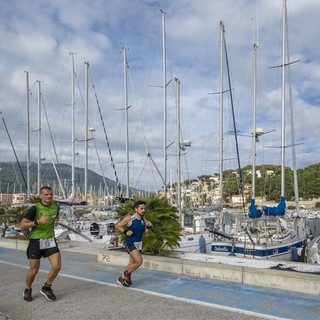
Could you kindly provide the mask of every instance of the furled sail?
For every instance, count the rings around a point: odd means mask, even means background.
[[[285,213],[286,209],[286,205],[285,198],[282,196],[281,195],[280,201],[278,205],[274,207],[263,207],[263,211],[265,215],[270,216],[283,216]]]
[[[255,201],[255,199],[251,199],[251,200],[248,213],[249,218],[259,218],[261,217],[263,212],[262,211],[262,210],[256,208]]]

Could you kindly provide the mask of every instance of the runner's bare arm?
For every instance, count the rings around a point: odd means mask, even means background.
[[[131,220],[131,219],[130,215],[127,215],[116,224],[116,229],[121,232],[124,233],[125,229],[125,228]]]

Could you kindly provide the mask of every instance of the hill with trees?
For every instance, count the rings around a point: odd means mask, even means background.
[[[256,167],[256,171],[260,173],[256,175],[256,188],[255,192],[256,196],[260,196],[265,197],[267,201],[278,201],[280,197],[281,175],[281,166],[269,165],[261,165]],[[302,169],[297,169],[298,182],[299,198],[305,200],[315,199],[320,197],[320,163],[314,164]],[[239,194],[239,179],[233,170],[224,171],[224,186],[226,193],[226,195]],[[294,193],[294,173],[292,169],[286,166],[285,171],[285,196],[288,201],[293,201],[295,196]],[[250,186],[251,191],[252,175],[252,166],[247,166],[242,169],[243,182],[244,186]]]
[[[255,196],[265,196],[267,201],[278,201],[280,196],[281,166],[271,165],[259,165],[255,167],[257,171]],[[23,179],[27,174],[27,162],[22,162],[19,167],[17,163],[3,162],[0,165],[0,193],[27,193],[26,184]],[[298,179],[299,199],[308,200],[320,198],[320,163],[313,164],[305,168],[297,170]],[[115,181],[104,177],[88,169],[88,186],[92,188],[96,194],[117,194],[119,187]],[[240,188],[239,175],[236,170],[225,170],[223,173],[224,197],[227,199],[240,193]],[[58,181],[54,166],[49,163],[41,165],[41,184],[54,186],[56,194],[60,194]],[[71,189],[71,182],[72,166],[65,164],[57,164],[56,169],[66,193],[70,193]],[[288,167],[285,170],[286,199],[290,201],[294,200],[294,185],[293,170]],[[250,195],[252,179],[252,167],[248,165],[242,168],[243,183],[246,194]],[[83,192],[84,180],[84,169],[75,167],[76,191],[80,193]],[[31,193],[36,194],[37,182],[37,164],[32,163],[30,170]],[[210,175],[204,175],[198,177],[198,180],[210,182]],[[183,182],[186,183],[197,180],[197,179]],[[105,183],[107,186],[107,193],[105,189]],[[124,185],[120,186],[124,191]],[[211,189],[218,186],[210,186]]]
[[[19,167],[18,163],[2,162],[0,165],[0,192],[9,194],[16,193],[27,193],[27,185],[26,181],[27,173],[27,162],[21,162]],[[71,194],[72,166],[65,164],[55,164],[56,170],[51,163],[47,163],[41,165],[41,185],[49,185],[53,187],[56,195],[63,194],[59,188],[59,183],[56,171],[57,171],[59,178],[64,189],[67,194]],[[124,190],[124,185],[117,186],[116,182],[110,179],[104,177],[88,169],[88,187],[91,187],[96,193],[107,194],[118,194],[119,187]],[[77,193],[83,193],[84,189],[84,180],[85,172],[83,168],[75,167],[75,188]],[[30,188],[32,194],[37,194],[37,186],[38,168],[37,164],[32,162],[30,169]]]

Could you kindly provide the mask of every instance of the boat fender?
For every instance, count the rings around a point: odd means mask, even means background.
[[[294,245],[291,249],[292,260],[295,261],[299,261],[298,250],[297,252],[297,247],[294,247]]]
[[[90,234],[93,236],[98,236],[100,232],[100,228],[98,224],[95,222],[93,222],[90,226]]]
[[[300,257],[300,261],[303,262],[307,262],[307,257],[306,253],[307,249],[307,244],[304,244],[304,245],[301,251]]]

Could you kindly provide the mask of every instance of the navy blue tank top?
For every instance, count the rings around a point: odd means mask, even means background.
[[[128,244],[133,245],[135,241],[136,242],[141,242],[142,240],[143,235],[145,231],[145,221],[143,216],[141,216],[141,219],[136,218],[135,215],[132,215],[131,217],[132,223],[131,225],[126,227],[126,230],[129,230],[133,232],[134,233],[130,236],[126,236],[125,239],[125,243]]]

